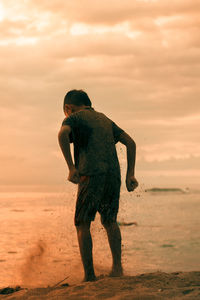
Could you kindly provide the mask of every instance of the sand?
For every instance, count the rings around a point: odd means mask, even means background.
[[[172,273],[156,272],[154,273],[148,273],[135,276],[126,276],[119,278],[104,277],[95,282],[89,282],[63,287],[62,286],[42,288],[26,289],[21,290],[8,295],[0,295],[0,299],[24,299],[22,300],[29,299],[33,300],[46,299],[50,300],[53,299],[72,299],[76,300],[81,299],[112,299],[116,300],[121,299],[125,300],[132,299],[136,300],[173,299],[177,299],[181,300],[184,299],[200,299],[200,272],[180,272]]]

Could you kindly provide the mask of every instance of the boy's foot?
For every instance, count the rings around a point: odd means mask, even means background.
[[[109,273],[109,277],[119,277],[123,276],[123,269],[121,268],[113,268],[111,272]]]
[[[90,276],[88,276],[84,278],[83,282],[96,281],[98,280],[96,276],[94,275]]]
[[[104,274],[100,274],[99,276],[95,276],[87,278],[89,280],[84,279],[83,282],[94,281],[96,281],[102,279],[106,277]]]
[[[93,282],[99,280],[95,277],[90,277],[92,278],[84,278],[83,282]]]

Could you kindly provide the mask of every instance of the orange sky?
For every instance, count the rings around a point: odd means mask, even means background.
[[[200,67],[200,40],[199,36],[200,22],[200,2],[195,0],[156,0],[152,1],[132,0],[117,0],[47,1],[31,0],[23,1],[5,0],[0,2],[0,63],[1,69],[0,86],[0,122],[1,138],[0,157],[1,167],[0,180],[1,184],[56,184],[63,183],[67,173],[63,158],[57,143],[57,133],[63,118],[62,105],[64,95],[70,88],[82,88],[88,93],[96,109],[105,113],[134,138],[138,146],[137,159],[137,174],[144,182],[160,180],[170,182],[198,183],[200,178],[200,127],[200,103],[199,99],[200,89],[199,83]],[[124,149],[120,154],[120,159],[123,165]]]

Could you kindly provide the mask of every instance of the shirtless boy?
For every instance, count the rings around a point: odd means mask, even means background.
[[[121,260],[121,235],[119,227],[116,220],[119,206],[120,187],[121,183],[120,168],[115,145],[118,141],[126,146],[127,152],[127,163],[126,186],[129,193],[139,186],[134,174],[135,167],[136,145],[132,138],[112,121],[103,114],[94,110],[87,94],[81,90],[71,90],[65,95],[63,109],[66,117],[63,122],[60,130],[58,136],[60,146],[69,169],[69,173],[68,180],[78,185],[78,190],[75,215],[74,221],[77,231],[80,252],[85,274],[84,281],[92,281],[96,280],[93,264],[92,247],[92,240],[90,230],[91,221],[94,221],[96,213],[100,212],[102,224],[106,230],[113,260],[112,268],[110,276],[122,276],[123,272]],[[74,143],[74,161],[73,163],[70,147],[70,142]]]

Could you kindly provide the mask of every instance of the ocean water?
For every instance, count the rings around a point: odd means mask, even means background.
[[[83,277],[83,272],[73,219],[76,191],[75,187],[67,184],[54,191],[47,192],[43,190],[33,192],[25,189],[9,191],[5,189],[0,191],[1,236],[0,243],[0,266],[1,270],[0,281],[0,288],[10,285],[33,286],[44,286],[53,285],[67,277],[66,282],[73,283],[81,281]],[[122,235],[122,246],[123,252],[122,257],[125,274],[134,275],[146,272],[162,271],[168,272],[200,270],[200,190],[154,190],[145,191],[144,187],[140,187],[133,193],[129,193],[122,187],[118,221],[125,225],[120,226]],[[91,227],[93,242],[94,264],[97,275],[104,273],[108,273],[111,267],[111,256],[105,232],[97,215]],[[137,225],[124,226],[129,222],[136,222]]]

